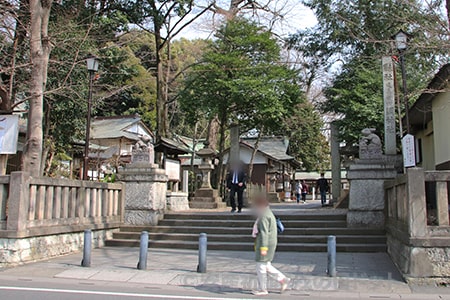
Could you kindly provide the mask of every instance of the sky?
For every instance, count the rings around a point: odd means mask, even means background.
[[[283,20],[276,22],[276,24],[273,28],[274,33],[282,37],[285,37],[302,29],[314,26],[318,22],[312,10],[306,7],[298,0],[275,0],[272,5],[280,7],[281,2],[283,6],[282,9],[285,16]],[[212,28],[215,27],[212,21],[212,14],[208,13],[208,14],[200,18],[193,24],[182,31],[178,38],[194,39],[199,38],[206,39],[211,37],[213,32]],[[266,25],[269,26],[269,21],[265,22],[263,18],[262,24],[267,23]]]

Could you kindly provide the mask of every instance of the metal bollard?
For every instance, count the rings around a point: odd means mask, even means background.
[[[199,249],[198,258],[199,262],[197,268],[197,272],[200,273],[206,273],[207,267],[207,234],[205,233],[200,233],[199,240]]]
[[[137,265],[137,269],[142,270],[146,270],[147,268],[148,247],[149,241],[149,235],[147,231],[143,231],[141,232],[140,241],[140,246],[139,261]]]
[[[91,265],[91,260],[92,240],[92,231],[90,230],[85,230],[84,233],[84,237],[83,254],[83,258],[81,264],[81,266],[86,267],[90,267]]]
[[[328,276],[332,277],[336,277],[336,237],[334,236],[328,236],[328,268],[327,270]]]

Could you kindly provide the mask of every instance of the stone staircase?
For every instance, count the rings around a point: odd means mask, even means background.
[[[199,233],[204,232],[208,234],[208,249],[217,250],[253,251],[253,239],[250,232],[254,222],[253,216],[249,214],[208,213],[174,213],[166,214],[164,219],[156,226],[145,227],[139,226],[125,226],[121,228],[120,232],[114,233],[112,240],[105,241],[107,246],[138,247],[139,243],[140,232],[145,230],[150,232],[150,248],[190,249],[198,249],[198,241]],[[279,236],[278,251],[313,252],[327,252],[327,237],[334,234],[337,238],[337,252],[386,252],[386,238],[384,230],[346,228],[346,214],[312,213],[303,213],[299,214],[276,214],[283,222],[286,228],[284,233]]]
[[[200,188],[195,193],[195,197],[193,197],[189,203],[189,207],[195,209],[218,209],[226,207],[226,203],[224,203],[219,195],[218,190],[207,188]]]

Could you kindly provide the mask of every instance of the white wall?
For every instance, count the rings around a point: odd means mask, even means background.
[[[433,99],[432,104],[433,121],[434,135],[434,142],[435,164],[438,165],[450,161],[450,141],[449,137],[450,125],[450,92],[445,92],[439,94]]]

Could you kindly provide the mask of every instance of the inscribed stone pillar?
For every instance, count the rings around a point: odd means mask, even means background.
[[[230,126],[230,136],[231,142],[230,155],[229,162],[234,163],[238,163],[240,160],[240,155],[239,136],[239,126],[236,124]]]
[[[392,58],[389,56],[382,57],[383,84],[384,110],[385,151],[385,155],[396,155],[397,153],[396,131],[395,100],[395,92],[393,66]]]
[[[331,152],[332,174],[332,203],[336,203],[341,195],[341,163],[340,154],[339,132],[336,124],[333,121],[331,124]]]

